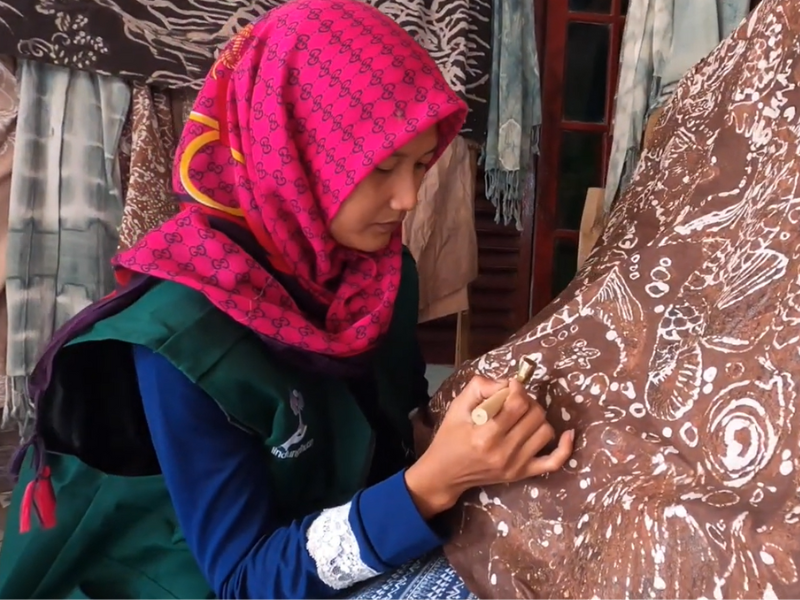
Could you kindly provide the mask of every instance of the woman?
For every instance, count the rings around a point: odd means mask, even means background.
[[[351,586],[398,567],[442,544],[434,519],[471,486],[530,477],[559,468],[571,450],[572,436],[566,433],[552,455],[536,456],[554,435],[541,410],[516,383],[505,406],[492,423],[475,429],[468,418],[471,408],[502,385],[476,378],[461,395],[427,451],[412,465],[410,412],[429,400],[416,341],[417,282],[414,264],[401,247],[400,222],[413,205],[424,173],[458,133],[467,111],[423,50],[395,23],[359,0],[296,0],[276,9],[233,39],[210,72],[183,135],[176,160],[175,185],[186,206],[180,213],[116,259],[121,291],[87,309],[59,333],[37,367],[31,390],[38,404],[37,436],[25,451],[0,560],[0,597],[102,598],[321,598],[349,592]]]

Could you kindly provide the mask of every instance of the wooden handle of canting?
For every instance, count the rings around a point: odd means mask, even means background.
[[[495,416],[500,410],[508,397],[511,389],[507,386],[485,400],[471,412],[471,416],[472,420],[475,425],[483,425]],[[535,370],[536,364],[531,357],[523,356],[520,361],[518,371],[514,378],[521,383],[525,384],[532,376]]]
[[[471,414],[472,421],[476,425],[483,425],[495,416],[500,410],[508,397],[510,393],[510,388],[506,387],[496,392],[474,409]]]

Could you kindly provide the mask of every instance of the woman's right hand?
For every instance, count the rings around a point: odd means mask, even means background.
[[[546,420],[545,410],[529,395],[517,380],[508,381],[510,392],[500,411],[485,424],[476,427],[471,420],[471,412],[484,400],[505,386],[505,382],[496,382],[476,376],[452,402],[435,437],[426,451],[406,473],[406,485],[423,518],[429,518],[452,507],[464,491],[473,487],[493,484],[514,482],[558,470],[572,454],[574,433],[571,429],[561,435],[556,449],[548,455],[537,456],[542,449],[555,438],[554,430]]]

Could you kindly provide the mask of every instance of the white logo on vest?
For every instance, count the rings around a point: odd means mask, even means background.
[[[303,421],[302,414],[304,403],[302,396],[297,390],[291,392],[290,407],[292,411],[298,419],[298,427],[294,434],[281,445],[271,449],[271,453],[278,458],[282,459],[295,458],[310,448],[314,442],[313,438],[304,442],[307,431],[307,427]]]

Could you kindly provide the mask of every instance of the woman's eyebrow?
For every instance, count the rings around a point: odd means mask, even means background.
[[[403,158],[408,156],[410,155],[406,153],[401,151],[396,151],[390,156],[395,157],[399,157]],[[434,147],[421,155],[421,158],[425,158],[424,157],[434,153],[436,151],[436,147]]]

